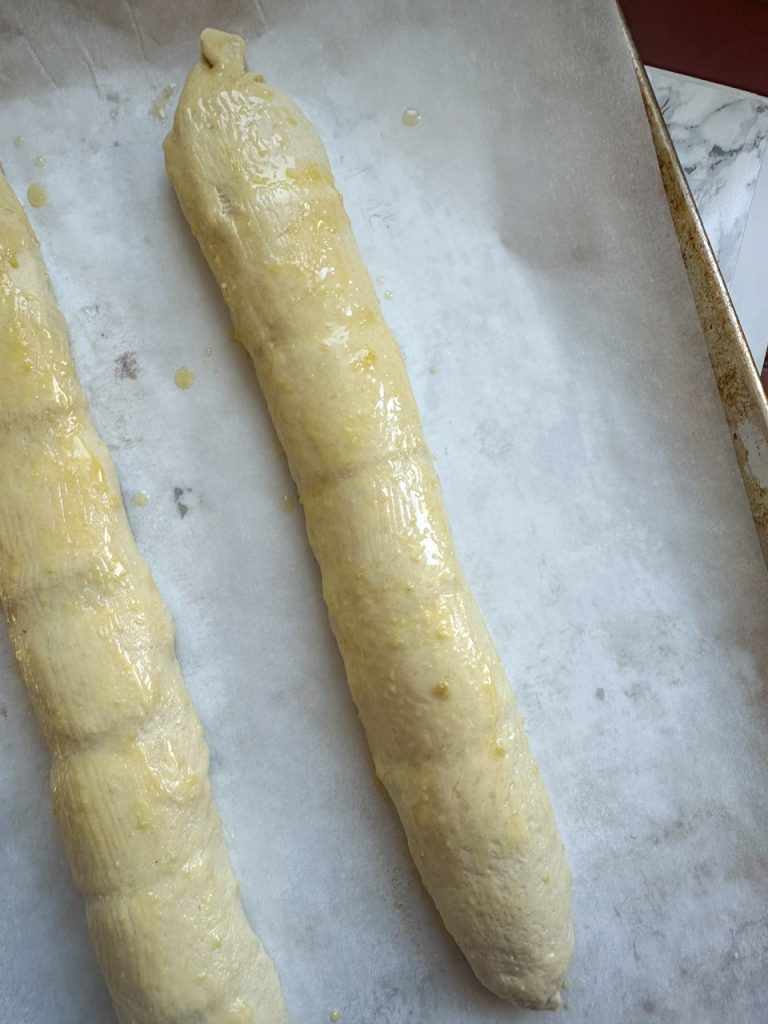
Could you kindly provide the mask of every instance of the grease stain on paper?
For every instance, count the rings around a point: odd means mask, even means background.
[[[149,107],[149,115],[154,119],[161,123],[165,123],[168,117],[166,107],[174,93],[176,88],[175,84],[168,84],[161,89]]]
[[[180,367],[176,372],[174,376],[174,382],[179,389],[185,390],[191,388],[195,381],[196,375],[194,371],[187,367]]]
[[[45,206],[48,201],[48,193],[45,185],[38,183],[32,183],[27,190],[27,197],[28,201],[32,207],[39,208]]]

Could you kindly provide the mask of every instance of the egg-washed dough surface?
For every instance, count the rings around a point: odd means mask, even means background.
[[[483,983],[501,998],[532,1008],[556,1008],[571,955],[570,876],[550,805],[497,653],[457,563],[439,487],[399,348],[384,320],[369,273],[362,261],[321,140],[294,102],[245,67],[242,38],[207,28],[201,36],[201,57],[186,81],[164,149],[168,172],[184,212],[228,303],[237,337],[250,354],[300,496],[311,545],[321,568],[323,592],[379,778],[398,809],[414,862],[447,927]]]
[[[53,805],[75,881],[83,896],[88,927],[121,1024],[274,1024],[287,1021],[275,969],[245,919],[208,779],[209,756],[201,726],[189,701],[175,656],[173,625],[129,529],[111,456],[95,430],[70,356],[67,328],[52,291],[38,243],[20,204],[0,173],[0,368],[0,593],[15,654],[50,753]]]

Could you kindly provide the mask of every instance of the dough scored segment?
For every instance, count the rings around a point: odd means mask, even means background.
[[[50,752],[53,802],[75,881],[84,895],[89,929],[121,1024],[285,1024],[287,1019],[274,966],[250,929],[241,906],[208,779],[208,752],[201,726],[189,701],[175,656],[173,625],[129,529],[112,460],[92,423],[70,354],[66,324],[57,306],[34,233],[7,182],[0,173],[0,591],[14,648]]]
[[[384,321],[318,135],[291,100],[245,69],[243,40],[211,29],[202,34],[202,60],[188,76],[165,147],[166,165],[183,210],[230,307],[237,337],[250,353],[303,503],[310,542],[321,568],[325,599],[378,773],[398,809],[415,863],[445,922],[482,982],[503,998],[533,1008],[555,1008],[572,952],[569,872],[547,795],[532,757],[500,660],[458,566],[439,488],[399,348]]]

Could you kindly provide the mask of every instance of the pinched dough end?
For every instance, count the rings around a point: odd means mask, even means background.
[[[221,69],[236,73],[243,73],[245,69],[245,45],[242,37],[211,28],[205,28],[201,34],[201,55],[204,61],[215,70]]]

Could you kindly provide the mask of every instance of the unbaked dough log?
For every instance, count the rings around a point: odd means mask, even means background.
[[[531,1007],[555,1007],[572,951],[568,870],[548,799],[532,756],[499,658],[459,569],[434,470],[399,348],[384,322],[372,283],[359,253],[320,138],[293,102],[245,70],[242,39],[208,29],[202,34],[202,59],[187,79],[165,147],[167,168],[185,214],[229,305],[237,336],[250,353],[303,503],[310,541],[322,571],[324,595],[378,773],[398,809],[417,867],[445,922],[481,980],[502,998]]]
[[[95,430],[69,352],[67,327],[56,304],[36,239],[19,203],[0,173],[0,590],[14,648],[50,752],[53,802],[75,880],[84,895],[89,930],[121,1024],[280,1024],[287,1020],[274,967],[250,929],[240,903],[208,777],[208,752],[201,726],[186,693],[175,654],[173,624],[131,535],[111,457]]]

